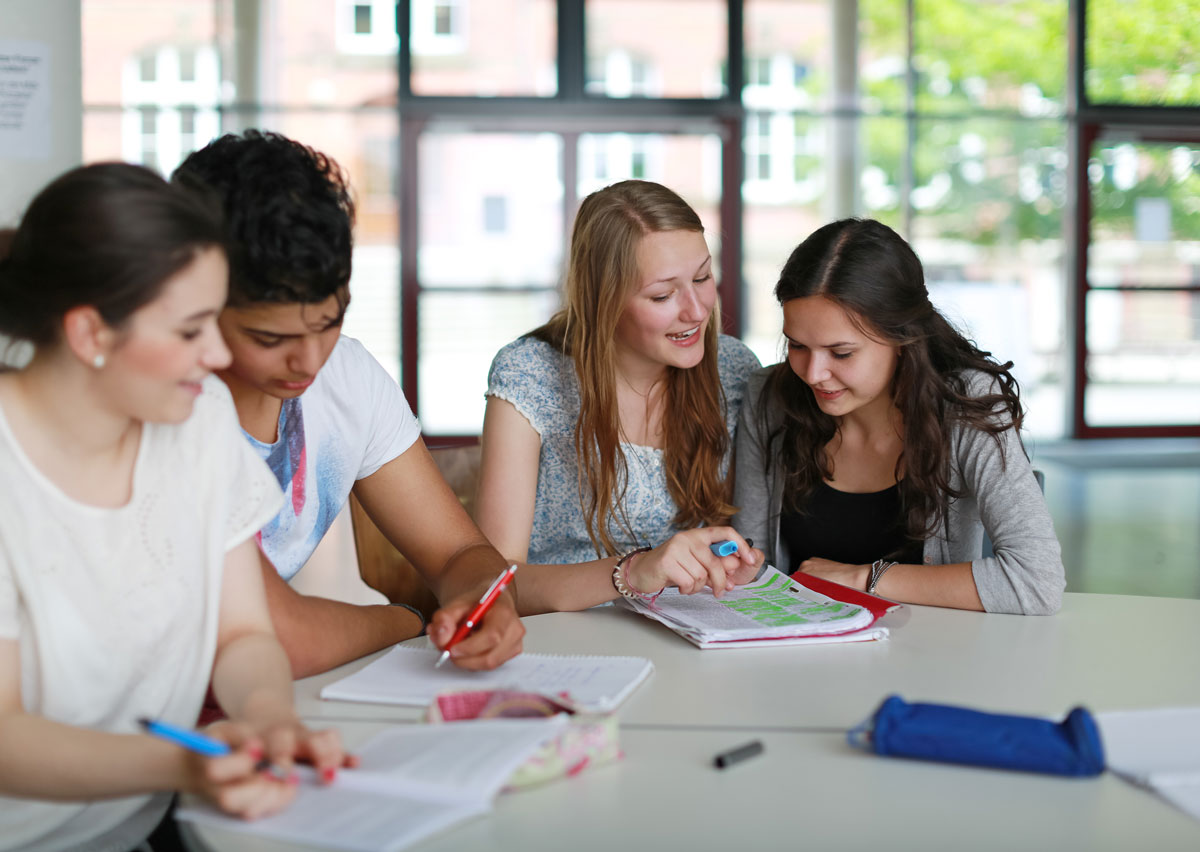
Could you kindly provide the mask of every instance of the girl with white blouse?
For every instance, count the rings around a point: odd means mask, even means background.
[[[280,810],[294,797],[291,762],[308,758],[329,778],[344,759],[336,733],[310,733],[294,714],[289,664],[271,629],[259,572],[254,534],[275,512],[282,496],[273,476],[242,439],[228,391],[211,374],[230,360],[215,321],[225,301],[227,268],[218,216],[143,167],[104,163],[69,171],[35,197],[16,232],[0,232],[0,334],[34,344],[33,358],[24,368],[0,373],[0,759],[0,849],[127,850],[139,846],[164,818],[174,790],[200,794],[228,812],[252,818]],[[226,756],[206,758],[139,732],[138,719],[148,717],[184,727],[194,725],[209,681],[230,720],[208,730],[232,748]],[[274,773],[259,770],[263,758],[274,764]]]

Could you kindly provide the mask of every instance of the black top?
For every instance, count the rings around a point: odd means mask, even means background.
[[[851,493],[838,491],[823,481],[809,499],[806,513],[802,514],[784,508],[780,520],[780,534],[790,556],[789,572],[798,570],[800,563],[809,558],[823,558],[847,564],[862,565],[884,558],[907,564],[921,564],[923,560],[923,544],[906,539],[898,485],[873,493]]]

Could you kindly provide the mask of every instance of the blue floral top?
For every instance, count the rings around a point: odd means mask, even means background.
[[[527,419],[541,438],[539,471],[528,561],[534,564],[574,564],[599,558],[587,533],[580,496],[574,432],[580,408],[577,377],[571,359],[543,341],[525,336],[499,350],[490,368],[487,394],[508,401]],[[622,553],[639,546],[660,544],[679,530],[672,521],[678,509],[668,491],[662,450],[623,442],[628,480],[623,507],[626,524],[620,523],[620,517],[610,519],[610,533]],[[721,334],[718,347],[718,368],[726,405],[725,420],[731,448],[722,462],[722,475],[728,470],[739,409],[749,375],[761,366],[756,356],[738,339]],[[626,525],[635,533],[636,541],[631,540]]]

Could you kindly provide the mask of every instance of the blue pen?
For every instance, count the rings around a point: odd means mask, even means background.
[[[732,555],[738,551],[738,547],[737,543],[731,540],[723,540],[710,544],[710,550],[716,555],[722,557]],[[747,538],[748,544],[753,548],[753,542]]]
[[[232,748],[226,743],[192,730],[179,727],[160,721],[141,717],[138,721],[142,728],[148,733],[174,743],[198,754],[209,757],[225,756],[232,752]],[[277,768],[273,766],[268,758],[262,757],[255,766],[255,771],[269,770],[278,780],[286,780],[286,776]]]
[[[223,756],[231,753],[232,749],[228,744],[194,731],[178,727],[165,722],[140,717],[139,723],[146,732],[181,746],[196,753],[210,757]]]

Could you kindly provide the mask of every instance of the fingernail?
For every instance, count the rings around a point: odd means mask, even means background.
[[[336,777],[336,770],[333,768],[326,768],[321,771],[321,778],[327,783],[332,783]]]
[[[262,758],[264,754],[263,748],[259,746],[253,746],[248,749],[249,754],[253,759],[258,760]]]
[[[300,784],[300,779],[299,774],[293,771],[288,775],[286,779],[286,783],[292,786],[296,786]]]

